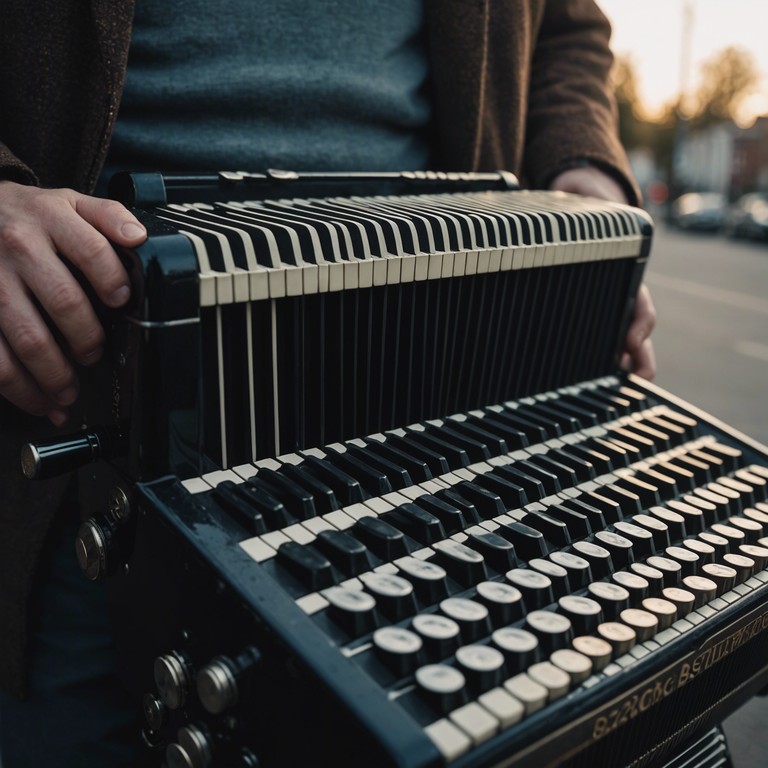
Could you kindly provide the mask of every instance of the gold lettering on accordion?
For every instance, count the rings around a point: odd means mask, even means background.
[[[689,654],[682,660],[659,675],[640,690],[636,689],[631,693],[603,710],[592,722],[592,740],[599,740],[621,727],[679,690],[758,636],[768,628],[768,608],[764,612],[742,624],[723,637],[721,633],[710,639],[699,649]]]

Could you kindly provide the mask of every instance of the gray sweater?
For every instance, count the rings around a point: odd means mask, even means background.
[[[223,5],[203,0],[138,0],[125,87],[106,172],[125,168],[151,170],[261,170],[269,166],[305,170],[395,170],[425,168],[429,161],[427,129],[431,110],[426,90],[428,67],[423,30],[424,16],[421,0],[325,0],[318,2],[303,0],[233,0]]]

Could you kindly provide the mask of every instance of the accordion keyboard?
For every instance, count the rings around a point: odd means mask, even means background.
[[[389,701],[419,725],[446,762],[455,761],[575,694],[585,694],[656,654],[768,580],[768,462],[751,462],[733,442],[711,434],[696,418],[628,382],[610,377],[541,395],[189,479],[181,485],[207,512],[232,520],[243,533],[238,545],[258,568],[265,570],[338,652],[385,691]],[[617,725],[606,714],[592,722],[592,739],[609,734]]]

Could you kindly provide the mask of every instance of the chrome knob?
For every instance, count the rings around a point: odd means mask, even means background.
[[[238,700],[238,687],[232,667],[232,661],[222,656],[214,659],[199,672],[197,678],[197,693],[203,707],[211,714],[219,714],[234,706]]]
[[[161,701],[170,709],[176,710],[185,703],[191,683],[191,677],[190,666],[187,660],[176,651],[158,657],[155,661],[153,669],[155,683],[157,687]]]
[[[166,751],[166,759],[168,768],[208,768],[212,764],[213,754],[211,743],[207,734],[197,725],[190,724],[180,728],[177,734],[177,742],[170,745]]]
[[[95,520],[91,518],[80,525],[75,544],[75,553],[80,568],[88,579],[95,581],[106,575],[107,571],[108,537]]]

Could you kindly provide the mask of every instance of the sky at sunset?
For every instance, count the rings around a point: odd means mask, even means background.
[[[657,110],[665,103],[675,99],[683,80],[681,70],[684,10],[686,6],[692,8],[692,24],[689,35],[690,43],[689,92],[700,82],[700,65],[723,47],[737,46],[751,53],[762,78],[756,91],[743,105],[743,123],[758,114],[768,114],[768,0],[597,0],[613,25],[613,49],[617,54],[630,56],[634,62],[643,99],[650,111]]]

